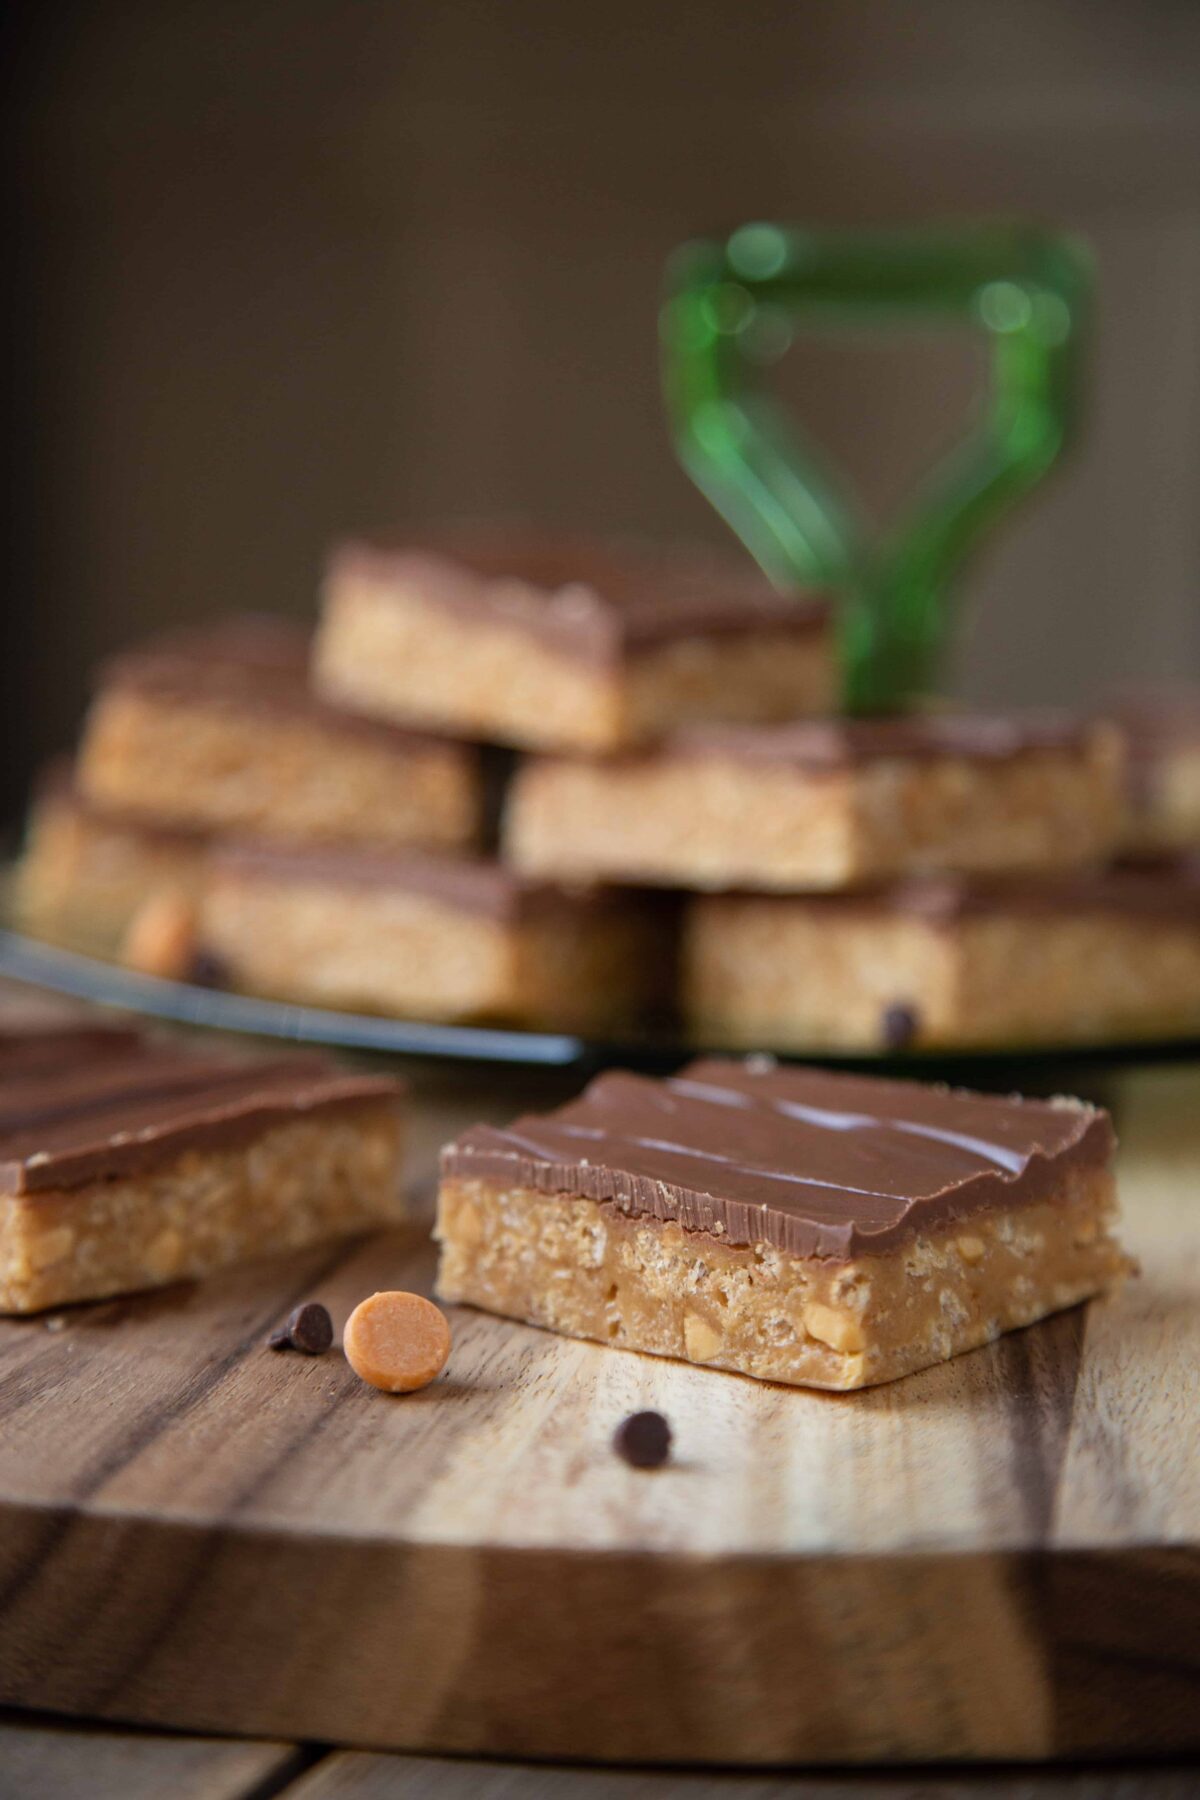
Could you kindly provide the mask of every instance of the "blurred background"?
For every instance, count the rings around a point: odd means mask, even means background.
[[[664,257],[681,240],[759,217],[867,225],[995,213],[1033,214],[1085,233],[1099,261],[1100,314],[1085,438],[1071,461],[994,539],[972,573],[973,624],[954,673],[956,690],[978,700],[1076,700],[1113,681],[1200,673],[1200,15],[1194,0],[812,1],[783,5],[727,0],[407,5],[395,0],[100,0],[32,6],[19,0],[4,10],[6,290],[9,298],[10,574],[3,615],[4,816],[14,816],[33,764],[71,738],[94,657],[151,627],[238,607],[310,614],[323,545],[355,526],[505,511],[609,530],[727,541],[722,527],[674,462],[657,390],[656,305]],[[939,448],[957,438],[980,375],[979,345],[962,340],[804,340],[779,377],[797,409],[885,513]]]

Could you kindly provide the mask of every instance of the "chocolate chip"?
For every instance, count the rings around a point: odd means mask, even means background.
[[[194,953],[188,973],[188,979],[192,985],[213,988],[223,988],[229,986],[229,973],[227,967],[221,959],[213,953],[200,947]]]
[[[672,1437],[671,1429],[665,1417],[656,1411],[647,1410],[635,1413],[625,1418],[618,1427],[613,1437],[613,1449],[632,1467],[650,1469],[662,1466],[669,1459]]]
[[[329,1349],[333,1340],[333,1327],[329,1311],[320,1303],[308,1302],[296,1308],[289,1317],[288,1326],[290,1337],[295,1348],[308,1355],[321,1355]]]
[[[289,1317],[286,1326],[273,1332],[268,1339],[268,1347],[273,1350],[295,1349],[309,1355],[320,1355],[329,1349],[333,1340],[332,1320],[326,1308],[319,1303],[309,1302],[296,1307]]]
[[[909,1047],[917,1036],[920,1023],[919,1015],[915,1008],[905,1004],[889,1005],[882,1014],[881,1024],[884,1046],[889,1049],[901,1049]]]

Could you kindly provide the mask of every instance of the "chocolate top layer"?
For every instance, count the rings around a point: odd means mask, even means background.
[[[130,688],[168,698],[292,716],[324,730],[370,738],[401,753],[442,742],[432,735],[350,713],[320,700],[309,688],[310,632],[286,619],[265,615],[240,615],[164,634],[107,660],[100,669],[101,688]]]
[[[277,685],[286,692],[306,686],[311,635],[304,626],[284,618],[265,614],[241,614],[165,631],[108,659],[102,666],[103,680],[158,688],[190,690],[211,683],[224,689],[231,685],[251,690]]]
[[[566,890],[526,878],[510,867],[492,858],[444,855],[410,850],[377,850],[343,846],[311,847],[243,840],[220,846],[211,856],[214,869],[236,876],[337,887],[380,888],[422,895],[454,909],[504,920],[545,907],[592,907],[632,903],[629,896],[613,889],[591,888]]]
[[[614,1071],[595,1079],[580,1098],[546,1116],[524,1116],[506,1130],[476,1125],[443,1152],[443,1175],[459,1179],[482,1178],[610,1203],[628,1214],[650,1216],[742,1246],[765,1241],[794,1256],[842,1259],[890,1247],[917,1234],[983,1210],[1030,1203],[1052,1193],[1066,1165],[1103,1166],[1115,1140],[1108,1114],[1075,1101],[1042,1103],[929,1086],[774,1066],[767,1058],[744,1061],[701,1060],[667,1081]]]
[[[133,1027],[66,1021],[5,1026],[0,1032],[0,1077],[6,1085],[0,1092],[1,1103],[11,1080],[46,1071],[69,1070],[80,1065],[126,1054],[140,1042],[140,1033]]]
[[[801,720],[780,725],[705,725],[686,728],[672,736],[666,754],[712,757],[761,764],[790,765],[816,770],[838,770],[884,759],[928,759],[949,757],[992,762],[1010,760],[1028,752],[1084,749],[1099,728],[1095,722],[1057,711],[1007,715],[935,713],[879,718]]]
[[[5,1079],[0,1094],[0,1193],[15,1195],[73,1187],[101,1179],[132,1175],[160,1166],[190,1147],[210,1148],[248,1137],[266,1127],[324,1110],[373,1100],[395,1101],[403,1085],[389,1078],[344,1073],[323,1056],[301,1056],[255,1061],[196,1056],[170,1044],[126,1034],[114,1045],[109,1034],[79,1032],[53,1063],[35,1045],[9,1037],[0,1038],[0,1064]]]
[[[764,631],[824,631],[828,617],[828,604],[811,596],[782,595],[751,567],[694,551],[670,552],[660,547],[608,545],[586,539],[499,528],[490,531],[458,534],[424,544],[365,540],[348,543],[335,550],[328,569],[331,584],[345,575],[383,583],[428,604],[523,629],[563,654],[605,663],[676,639]]]
[[[848,912],[885,910],[912,915],[933,925],[951,925],[968,918],[1001,915],[1106,913],[1200,924],[1200,856],[1180,856],[1128,863],[1100,871],[1032,878],[995,879],[942,876],[917,878],[884,887],[847,892],[793,896],[753,895],[756,904],[783,908],[802,906],[820,909],[832,916]]]

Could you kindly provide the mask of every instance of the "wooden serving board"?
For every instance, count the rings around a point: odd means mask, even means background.
[[[363,1388],[336,1353],[314,1360],[268,1353],[265,1338],[298,1298],[322,1298],[338,1322],[376,1286],[429,1286],[434,1262],[423,1224],[372,1242],[308,1253],[185,1289],[0,1326],[0,1702],[110,1719],[270,1737],[533,1757],[732,1762],[1074,1757],[1200,1749],[1200,1071],[1126,1077],[1117,1094],[1128,1239],[1145,1272],[1121,1299],[1077,1310],[938,1369],[862,1395],[822,1396],[581,1344],[458,1309],[448,1374],[423,1394],[393,1400]],[[427,1075],[417,1087],[414,1164],[425,1205],[436,1144],[469,1121],[559,1099],[544,1077]],[[629,1470],[609,1450],[611,1430],[629,1409],[661,1408],[677,1433],[674,1465],[653,1475]]]

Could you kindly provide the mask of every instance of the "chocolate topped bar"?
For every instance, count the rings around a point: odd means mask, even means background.
[[[389,1078],[345,1073],[323,1056],[296,1055],[260,1061],[203,1056],[134,1034],[83,1028],[60,1036],[57,1060],[50,1062],[38,1033],[0,1036],[0,1064],[5,1080],[0,1097],[0,1195],[26,1195],[140,1173],[189,1148],[208,1148],[252,1137],[266,1127],[363,1102],[399,1097],[403,1085]]]
[[[99,805],[85,792],[78,779],[75,766],[70,756],[57,756],[38,770],[33,787],[32,800],[35,806],[59,807],[104,831],[134,833],[144,842],[178,847],[199,852],[210,840],[212,833],[193,825],[175,823],[133,811],[127,812],[115,805]]]
[[[101,689],[132,689],[162,698],[268,710],[298,717],[320,727],[393,741],[398,745],[430,742],[429,735],[330,706],[312,693],[309,683],[310,631],[280,616],[245,614],[164,633],[107,659],[100,667]]]
[[[589,539],[499,528],[421,544],[367,539],[340,545],[330,560],[330,578],[359,575],[401,587],[426,604],[526,631],[560,653],[601,664],[676,639],[764,631],[824,631],[830,614],[826,603],[814,597],[782,594],[750,567],[695,551],[669,553],[657,548],[600,544]]]
[[[1095,722],[1058,711],[1020,714],[931,713],[877,718],[839,718],[800,720],[779,725],[706,725],[683,729],[671,739],[668,750],[676,754],[720,757],[742,762],[788,765],[811,770],[836,770],[890,758],[913,760],[955,758],[1000,763],[1030,752],[1080,748],[1097,728]]]
[[[765,1058],[745,1061],[701,1060],[666,1081],[617,1071],[597,1077],[580,1098],[548,1115],[520,1117],[509,1129],[475,1126],[443,1152],[442,1177],[462,1181],[477,1179],[548,1193],[574,1194],[740,1246],[766,1241],[795,1257],[841,1259],[888,1248],[929,1229],[979,1213],[1045,1200],[1058,1187],[1065,1166],[1102,1169],[1114,1145],[1109,1115],[1078,1101],[1037,1102],[775,1065]]]

